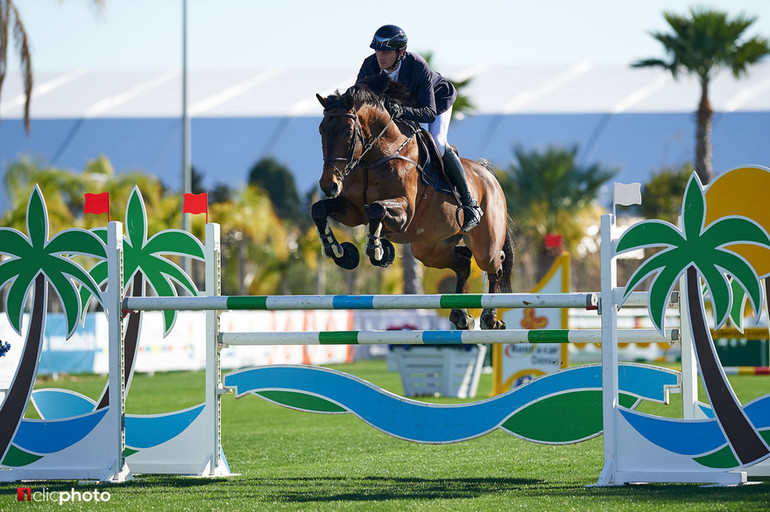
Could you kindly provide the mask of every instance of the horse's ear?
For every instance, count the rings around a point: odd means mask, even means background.
[[[326,108],[327,101],[328,100],[320,95],[321,94],[316,93],[316,96],[321,105],[325,108]]]

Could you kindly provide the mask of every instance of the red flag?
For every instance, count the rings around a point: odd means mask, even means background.
[[[545,247],[548,248],[561,249],[563,244],[562,236],[559,234],[545,234]]]
[[[206,223],[208,223],[208,200],[207,193],[196,194],[184,193],[183,209],[183,213],[198,214],[206,214]]]
[[[100,214],[107,213],[108,217],[108,222],[110,221],[109,202],[109,193],[107,192],[97,194],[87,193],[84,194],[85,198],[84,211],[85,214]]]

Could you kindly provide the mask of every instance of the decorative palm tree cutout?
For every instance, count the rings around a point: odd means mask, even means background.
[[[197,289],[190,277],[176,264],[162,255],[174,255],[204,260],[203,246],[198,239],[185,231],[172,229],[159,232],[148,239],[148,226],[146,209],[143,198],[138,188],[134,187],[126,207],[125,222],[127,235],[124,239],[124,296],[130,289],[133,296],[143,296],[146,284],[159,296],[176,296],[177,292],[173,283],[176,282],[192,295],[197,295]],[[138,311],[129,313],[124,340],[125,360],[125,385],[129,386],[138,345],[142,313]],[[91,277],[102,286],[107,282],[107,261],[96,264],[90,271]],[[176,310],[165,310],[163,314],[165,336],[172,329],[177,317]],[[88,289],[81,289],[81,298],[83,312],[87,310],[89,302],[93,297]],[[102,408],[108,405],[109,390],[106,386],[97,408]],[[106,228],[95,228],[94,233],[106,243],[107,232]]]
[[[21,336],[23,309],[27,299],[32,289],[32,313],[23,351],[17,372],[0,409],[0,461],[4,458],[26,409],[36,376],[46,319],[48,288],[49,283],[63,306],[67,325],[67,339],[74,333],[81,310],[81,303],[78,298],[78,283],[101,302],[100,289],[92,277],[79,265],[72,260],[71,256],[82,255],[106,260],[105,244],[93,233],[80,229],[67,229],[49,239],[48,212],[41,192],[37,184],[30,195],[27,210],[27,236],[12,228],[0,227],[0,253],[11,257],[0,263],[0,288],[9,283],[5,301],[7,317],[14,330]]]
[[[617,254],[641,248],[664,247],[640,266],[628,281],[623,300],[647,278],[653,276],[649,292],[649,314],[656,328],[663,333],[666,306],[670,295],[681,276],[685,273],[685,291],[689,308],[690,326],[704,386],[716,417],[737,459],[744,465],[766,456],[770,451],[760,435],[746,416],[720,365],[706,319],[701,283],[702,278],[712,302],[716,328],[722,327],[728,317],[733,303],[733,289],[738,288],[745,292],[755,311],[761,311],[763,298],[758,274],[745,258],[727,247],[736,244],[751,244],[770,248],[770,236],[756,221],[746,217],[733,216],[721,217],[706,226],[706,203],[703,187],[697,175],[693,173],[686,188],[682,210],[682,230],[667,222],[658,220],[643,221],[634,225],[620,237],[616,250]],[[729,283],[728,276],[732,278],[734,286]]]

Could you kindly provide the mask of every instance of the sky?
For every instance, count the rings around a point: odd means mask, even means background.
[[[713,0],[704,2],[677,0],[391,0],[380,1],[319,0],[187,0],[188,22],[188,69],[193,70],[331,67],[360,67],[360,61],[372,51],[367,47],[375,30],[383,24],[398,24],[408,33],[410,50],[434,53],[433,66],[440,70],[488,65],[495,66],[544,64],[559,65],[587,62],[594,64],[627,64],[640,58],[663,57],[661,45],[648,34],[652,31],[667,31],[663,10],[685,13],[694,4],[727,11],[732,15],[746,13],[759,17],[749,34],[770,37],[770,0]],[[14,0],[29,36],[34,72],[175,70],[182,68],[182,0],[105,0],[101,11],[92,0]],[[18,72],[18,57],[9,54],[9,72]]]

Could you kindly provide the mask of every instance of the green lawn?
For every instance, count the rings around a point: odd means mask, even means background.
[[[16,503],[16,484],[0,484],[0,510],[9,510],[28,505],[36,510],[63,509],[140,511],[153,510],[444,510],[619,510],[767,510],[770,506],[770,481],[740,487],[717,488],[694,485],[643,485],[612,488],[585,488],[597,481],[602,465],[602,438],[574,445],[552,446],[532,444],[498,432],[467,442],[448,445],[421,445],[398,440],[378,432],[351,415],[318,415],[287,410],[250,396],[237,400],[230,394],[223,399],[223,444],[231,470],[239,475],[224,479],[203,479],[166,476],[139,476],[124,485],[102,486],[112,494],[109,502],[77,506],[39,503],[23,504]],[[154,413],[181,409],[204,401],[203,372],[135,375],[127,402],[128,413]],[[398,374],[386,372],[383,361],[369,361],[338,367],[397,393],[402,390]],[[770,377],[739,376],[730,378],[743,402],[770,392]],[[104,386],[105,377],[79,376],[56,382],[40,382],[38,386],[68,387],[94,397]],[[93,489],[94,485],[71,482],[40,482],[28,484],[36,491],[44,487],[49,491]],[[491,390],[491,375],[483,375],[478,397],[483,397]],[[659,414],[666,406],[645,406]]]

